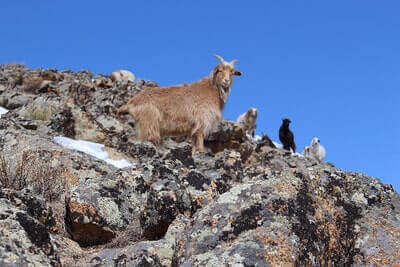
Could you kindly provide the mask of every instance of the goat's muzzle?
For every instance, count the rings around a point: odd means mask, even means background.
[[[230,87],[229,86],[229,85],[222,84],[224,85],[221,86],[224,92],[227,93],[228,92]]]
[[[224,79],[222,82],[222,86],[225,92],[229,89],[230,85],[230,80],[228,79]]]

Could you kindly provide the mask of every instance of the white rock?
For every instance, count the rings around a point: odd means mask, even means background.
[[[127,70],[119,70],[112,72],[110,76],[112,77],[111,78],[115,83],[115,81],[120,82],[124,82],[128,81],[133,82],[135,79],[135,77],[133,73]]]

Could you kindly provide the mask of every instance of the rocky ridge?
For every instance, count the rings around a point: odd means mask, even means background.
[[[276,148],[267,137],[257,142],[247,138],[242,129],[234,122],[222,121],[206,142],[209,152],[191,157],[191,145],[185,141],[166,139],[162,148],[158,148],[149,143],[136,141],[134,123],[128,116],[120,118],[115,115],[115,110],[138,92],[156,84],[148,81],[115,83],[106,75],[94,75],[89,71],[76,72],[38,69],[32,70],[18,64],[0,66],[0,106],[11,110],[0,117],[0,265],[15,264],[66,266],[214,266],[233,265],[237,266],[300,265],[400,265],[400,198],[390,185],[385,185],[377,179],[358,173],[340,170],[330,163],[319,163],[312,159],[300,157]],[[124,157],[132,163],[132,167],[119,169],[84,153],[63,148],[54,142],[53,138],[60,135],[105,144],[108,151],[117,158]]]

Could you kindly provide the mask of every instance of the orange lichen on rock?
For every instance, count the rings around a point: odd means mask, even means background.
[[[260,228],[262,227],[256,229],[257,233],[256,237],[259,239],[264,246],[264,250],[259,252],[258,254],[263,256],[265,259],[267,261],[274,266],[294,266],[297,252],[291,247],[290,242],[287,237],[285,237],[282,233],[278,232],[274,232],[271,228]]]

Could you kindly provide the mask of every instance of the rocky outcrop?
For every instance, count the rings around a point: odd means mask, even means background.
[[[0,193],[0,265],[14,264],[23,265],[56,265],[60,262],[54,247],[49,230],[55,226],[56,222],[52,211],[43,201],[23,192],[16,192],[2,189]]]
[[[298,167],[284,170],[278,175],[269,175],[239,184],[203,208],[193,217],[193,223],[184,233],[178,252],[179,265],[220,266],[235,263],[250,266],[262,265],[266,262],[273,264],[327,265],[336,264],[341,265],[371,262],[389,264],[397,261],[386,260],[398,258],[399,245],[392,242],[384,249],[385,253],[379,254],[379,250],[371,249],[372,243],[377,245],[378,240],[390,240],[387,235],[382,233],[382,228],[374,226],[371,230],[371,221],[389,224],[398,235],[396,213],[388,209],[380,212],[371,220],[367,220],[383,206],[385,202],[369,203],[364,193],[375,189],[377,181],[372,179],[366,184],[361,182],[365,177],[339,171],[329,166],[319,166],[310,171],[305,168]],[[382,198],[389,200],[394,206],[400,204],[398,195],[387,185],[380,193]],[[355,183],[359,185],[345,190],[336,184],[339,179],[341,183]],[[386,236],[382,239],[370,236],[374,230]],[[378,218],[384,215],[385,219]],[[377,246],[382,248],[382,243]]]
[[[80,261],[83,265],[89,262],[93,265],[99,264],[106,266],[113,266],[111,265],[122,266],[172,266],[174,263],[175,248],[179,237],[184,228],[190,221],[183,215],[179,214],[169,227],[163,238],[155,241],[144,241],[134,242],[122,248],[107,248],[89,255],[84,260]]]
[[[0,67],[0,105],[11,110],[0,117],[0,264],[75,266],[228,266],[306,265],[310,266],[389,265],[400,264],[400,198],[390,185],[385,185],[377,179],[358,173],[340,170],[330,163],[320,163],[311,158],[305,158],[277,148],[266,135],[259,141],[250,140],[236,123],[222,120],[206,141],[207,153],[191,156],[191,145],[183,139],[166,139],[162,147],[156,147],[151,143],[135,141],[135,122],[128,116],[119,118],[114,111],[132,96],[156,83],[145,81],[115,83],[106,75],[95,76],[89,71],[76,72],[49,70],[31,70],[15,64]],[[59,135],[103,143],[110,155],[122,155],[133,165],[121,169],[81,152],[66,149],[54,142],[54,137]]]

